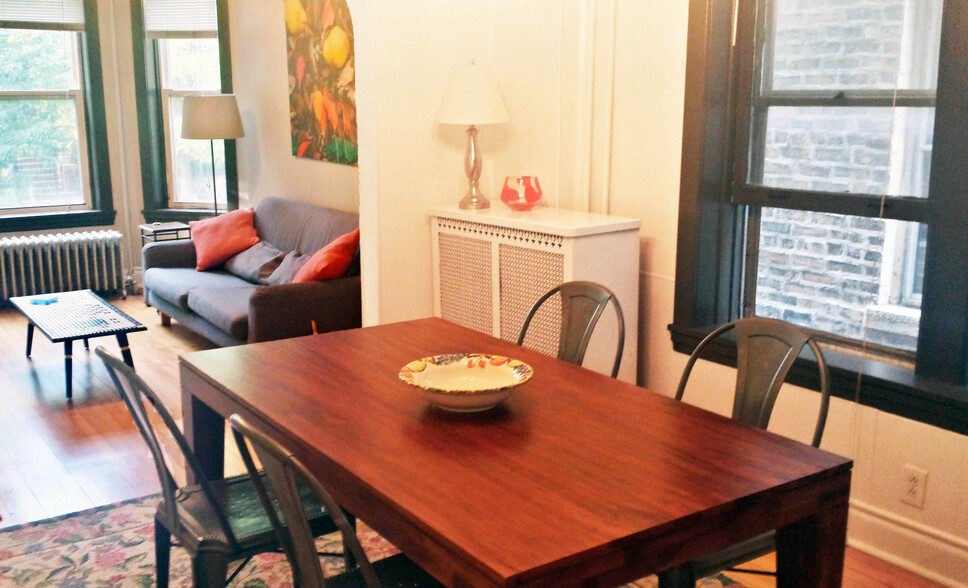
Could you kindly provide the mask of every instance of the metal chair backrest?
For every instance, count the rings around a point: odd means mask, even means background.
[[[561,327],[559,341],[558,359],[581,366],[589,342],[596,325],[609,301],[612,301],[618,320],[618,335],[617,350],[611,376],[616,377],[619,370],[624,344],[624,317],[618,300],[610,290],[603,286],[592,282],[582,281],[573,281],[560,284],[539,298],[530,309],[523,324],[517,343],[522,346],[531,322],[541,306],[554,295],[560,293],[561,301]]]
[[[162,492],[162,501],[158,509],[166,520],[166,524],[177,524],[184,530],[177,508],[177,497],[179,489],[165,459],[163,451],[142,399],[147,399],[163,422],[175,441],[185,461],[187,467],[192,470],[208,504],[220,525],[222,532],[233,549],[238,549],[238,543],[224,512],[219,506],[211,486],[202,474],[200,466],[189,445],[172,417],[161,401],[131,367],[99,346],[94,350],[104,363],[110,376],[151,452],[159,478]]]
[[[232,415],[229,420],[236,443],[279,542],[283,546],[292,569],[294,586],[301,588],[325,588],[325,575],[319,562],[314,536],[307,521],[296,479],[302,479],[310,488],[336,524],[342,535],[344,550],[350,550],[368,587],[376,588],[380,585],[375,572],[362,547],[353,527],[330,494],[314,475],[288,450],[277,441],[254,428],[238,415]],[[249,448],[250,442],[259,459],[276,501],[274,502],[256,467]],[[277,502],[285,521],[280,521],[275,506]]]
[[[685,367],[676,394],[676,399],[681,400],[693,367],[708,344],[722,334],[735,329],[737,352],[737,377],[732,418],[736,421],[766,429],[780,389],[788,373],[804,346],[808,344],[816,358],[821,378],[821,403],[812,443],[814,447],[819,446],[825,425],[829,404],[829,373],[820,348],[810,334],[798,326],[780,320],[761,317],[748,317],[722,325],[705,337],[694,350]]]

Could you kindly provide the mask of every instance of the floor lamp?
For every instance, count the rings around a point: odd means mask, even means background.
[[[185,96],[183,105],[181,137],[185,139],[206,139],[210,141],[213,187],[213,198],[214,214],[218,215],[214,147],[214,140],[234,139],[244,137],[244,132],[235,94],[220,94],[218,95]]]

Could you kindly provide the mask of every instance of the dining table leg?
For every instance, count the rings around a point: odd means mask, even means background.
[[[205,477],[210,480],[217,480],[224,477],[224,448],[225,420],[221,415],[190,393],[183,389],[182,396],[184,435]],[[186,473],[189,484],[196,483],[194,472],[189,468]]]
[[[777,588],[807,587],[816,588],[840,588],[842,584],[846,539],[848,505],[846,501],[819,512],[812,516],[777,530],[776,540],[777,548]]]

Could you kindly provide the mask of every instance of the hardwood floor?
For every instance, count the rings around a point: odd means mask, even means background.
[[[0,311],[0,409],[0,527],[12,525],[157,492],[160,486],[147,448],[93,349],[99,345],[120,356],[115,337],[91,339],[91,351],[85,351],[79,341],[73,348],[73,400],[65,399],[63,345],[50,343],[39,331],[35,334],[31,359],[25,358],[26,320],[10,307]],[[140,297],[135,296],[111,301],[123,311],[149,327],[148,331],[128,334],[137,371],[160,396],[176,417],[180,418],[180,405],[177,355],[213,346],[177,324],[170,329],[160,327],[155,310],[146,307]]]
[[[66,400],[64,390],[63,345],[50,343],[39,332],[35,335],[31,359],[25,358],[26,320],[12,308],[0,309],[0,507],[0,528],[158,492],[157,476],[149,452],[93,349],[99,344],[119,356],[115,338],[94,339],[88,352],[79,343],[74,345],[73,401]],[[148,331],[128,334],[137,372],[159,396],[177,419],[181,413],[177,357],[182,353],[214,347],[211,343],[173,322],[170,328],[162,327],[154,309],[146,307],[139,295],[110,301],[120,309],[148,327]],[[848,547],[844,586],[852,588],[883,586],[926,588],[939,585]],[[736,580],[752,588],[775,585],[773,578],[731,573]],[[231,472],[245,471],[231,443],[226,444],[227,469]],[[764,569],[776,569],[770,555],[748,565]],[[175,462],[172,469],[180,474],[184,467]]]

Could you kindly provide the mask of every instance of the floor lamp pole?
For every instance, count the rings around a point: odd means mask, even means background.
[[[218,215],[217,205],[216,175],[214,153],[214,140],[210,138],[211,161],[212,165],[213,193],[213,198],[214,216]]]

